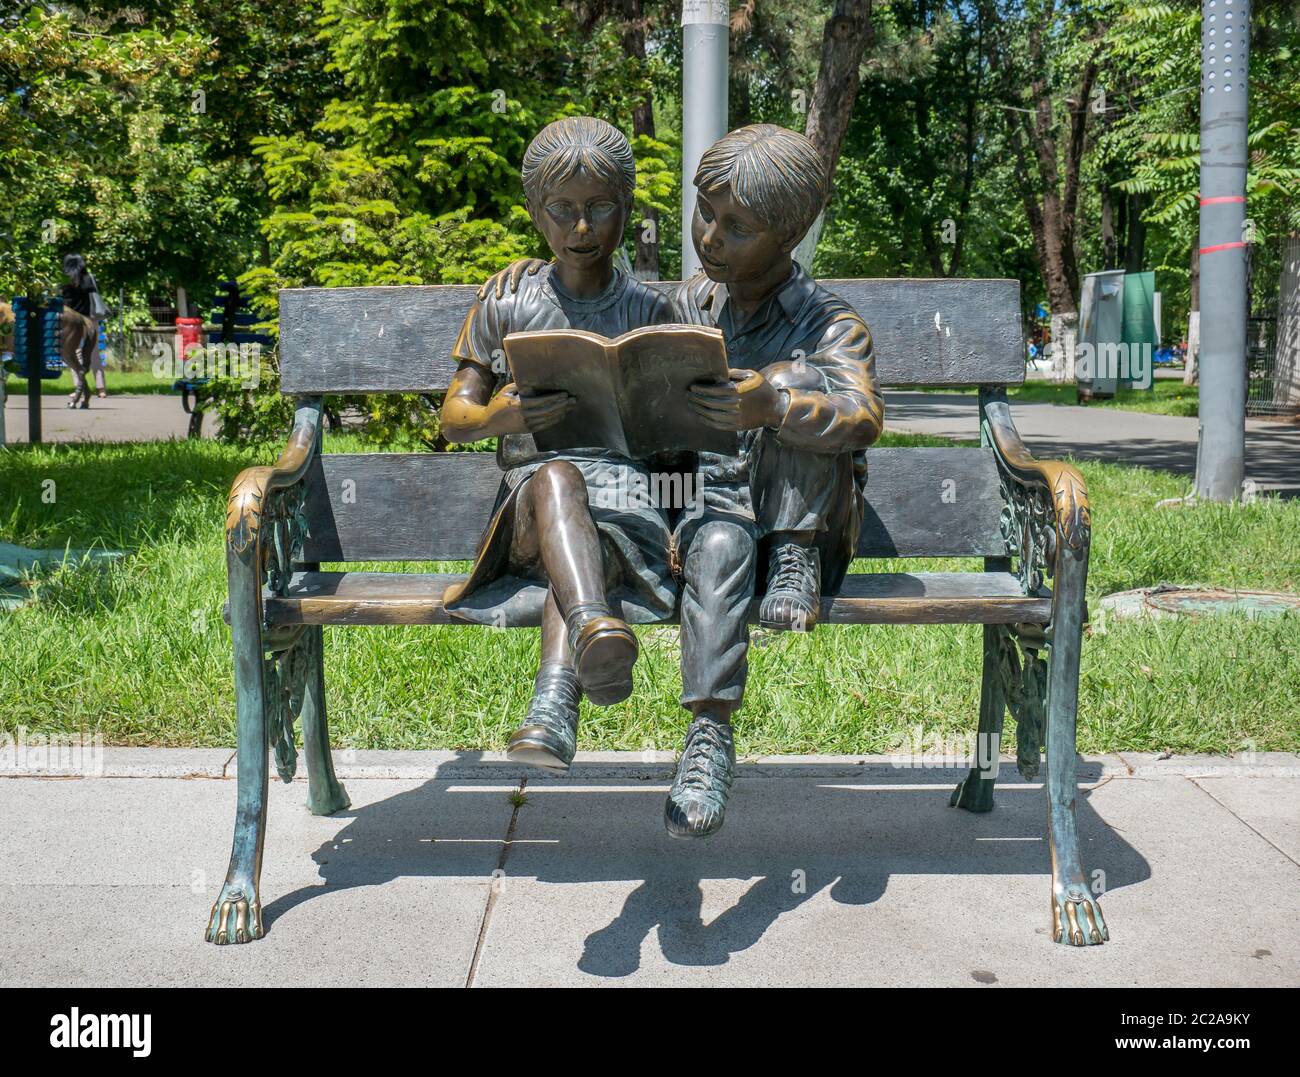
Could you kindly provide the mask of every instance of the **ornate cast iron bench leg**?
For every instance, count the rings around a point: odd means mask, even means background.
[[[991,811],[993,807],[993,794],[1006,706],[1002,667],[1003,627],[996,625],[984,625],[983,667],[976,749],[976,764],[951,795],[950,805],[979,813]]]
[[[206,940],[219,944],[250,942],[263,934],[259,881],[265,832],[270,753],[273,749],[279,776],[288,783],[294,776],[297,760],[292,723],[301,715],[304,728],[304,746],[309,772],[309,804],[316,814],[329,814],[350,804],[334,773],[328,747],[324,693],[322,635],[320,627],[265,628],[263,613],[263,587],[273,593],[284,593],[307,533],[302,515],[303,479],[319,443],[320,401],[306,401],[299,408],[291,440],[275,466],[246,469],[235,481],[228,505],[226,541],[230,615],[234,656],[238,728],[238,782],[235,832],[228,874],[209,918]]]
[[[301,712],[304,755],[308,773],[308,808],[315,815],[330,815],[350,807],[350,799],[335,774],[329,743],[324,678],[323,645],[323,627],[309,625],[304,631],[301,642],[307,653],[307,666]]]
[[[1081,861],[1075,806],[1077,787],[1076,734],[1079,668],[1091,527],[1087,492],[1081,474],[1068,464],[1035,461],[1016,432],[1004,394],[982,393],[983,441],[994,449],[1003,483],[1003,531],[1026,593],[1043,594],[1045,574],[1053,578],[1051,625],[986,626],[984,682],[981,703],[980,733],[993,733],[1000,729],[1004,711],[997,687],[1017,722],[1018,767],[1027,778],[1037,774],[1040,747],[1046,746],[1048,816],[1052,879],[1053,941],[1078,946],[1101,944],[1110,936]],[[952,803],[977,811],[991,808],[992,781],[974,769],[953,794]]]
[[[1091,891],[1081,862],[1075,804],[1077,788],[1076,733],[1079,670],[1089,537],[1086,520],[1074,543],[1058,549],[1055,610],[1049,671],[1046,742],[1049,839],[1052,862],[1052,916],[1054,941],[1078,946],[1100,944],[1110,938],[1097,898]]]
[[[251,469],[241,474],[233,487],[228,514],[227,563],[237,702],[237,808],[232,853],[226,878],[212,911],[206,935],[207,941],[219,944],[248,942],[263,935],[260,898],[258,888],[265,832],[269,769],[268,753],[267,688],[264,676],[259,528],[261,495],[254,485],[257,472],[271,469]],[[243,499],[256,500],[247,506]]]

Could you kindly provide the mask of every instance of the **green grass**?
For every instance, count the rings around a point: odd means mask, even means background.
[[[1149,413],[1194,417],[1198,414],[1198,386],[1185,386],[1180,379],[1157,379],[1150,390],[1120,389],[1113,398],[1092,400],[1085,406],[1111,408]],[[1073,405],[1078,404],[1076,387],[1072,384],[1059,385],[1035,380],[1009,390],[1009,399],[1013,402],[1028,402]],[[955,392],[974,395],[978,390],[937,388],[925,391],[946,393]]]
[[[188,441],[147,445],[39,446],[0,453],[0,539],[34,547],[98,544],[132,551],[132,557],[105,569],[65,570],[35,584],[39,602],[0,617],[0,730],[50,733],[99,730],[107,744],[230,746],[235,738],[229,635],[220,615],[225,595],[221,524],[230,481],[242,466],[273,459],[275,448]],[[1080,749],[1197,752],[1300,749],[1300,617],[1260,621],[1224,618],[1139,623],[1114,621],[1085,640],[1079,730]],[[885,752],[913,742],[922,726],[926,744],[971,733],[977,711],[982,630],[972,626],[823,628],[808,636],[759,636],[751,653],[750,689],[738,725],[741,752]],[[526,704],[536,659],[537,632],[476,628],[371,627],[327,631],[327,677],[333,742],[357,748],[501,748]],[[1293,590],[1300,586],[1300,502],[1153,510],[1155,500],[1184,493],[1184,479],[1116,465],[1083,463],[1095,508],[1090,596],[1165,580]],[[674,749],[683,733],[676,628],[646,628],[633,698],[605,710],[584,707],[583,749]],[[978,568],[972,561],[892,562],[856,566],[893,569]],[[936,439],[891,435],[891,443],[936,444]],[[350,439],[331,439],[332,452],[358,448]]]
[[[175,378],[158,379],[150,369],[123,371],[109,367],[106,371],[106,389],[111,394],[141,395],[146,394],[171,393]],[[65,368],[57,379],[41,379],[41,395],[69,395],[74,388],[70,372]],[[27,379],[9,375],[6,380],[6,395],[11,396],[27,396]]]

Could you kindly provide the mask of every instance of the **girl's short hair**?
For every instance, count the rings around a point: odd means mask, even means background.
[[[628,139],[617,129],[605,121],[591,117],[575,116],[550,123],[537,134],[525,151],[521,172],[525,194],[532,203],[540,203],[546,191],[563,182],[582,169],[619,192],[625,205],[631,206],[635,187],[635,162]]]
[[[829,179],[824,159],[812,142],[804,135],[772,124],[757,124],[736,129],[715,142],[702,156],[694,178],[697,189],[707,194],[728,186],[737,201],[773,228],[795,228],[802,236],[823,209],[828,193]]]

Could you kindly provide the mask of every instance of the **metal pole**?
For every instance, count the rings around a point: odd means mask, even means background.
[[[728,0],[683,0],[681,22],[683,34],[682,151],[682,278],[687,279],[701,269],[691,236],[691,224],[695,208],[695,189],[693,180],[700,159],[709,146],[726,133],[728,89]]]
[[[24,314],[27,319],[27,366],[28,382],[27,389],[29,416],[29,445],[40,444],[42,437],[41,390],[41,375],[44,363],[43,344],[43,328],[41,322],[42,307],[30,296]]]
[[[1247,159],[1247,103],[1250,0],[1202,0],[1202,50],[1199,250],[1201,277],[1200,425],[1196,483],[1197,497],[1225,502],[1240,497],[1243,482],[1246,389],[1246,259],[1245,190]]]

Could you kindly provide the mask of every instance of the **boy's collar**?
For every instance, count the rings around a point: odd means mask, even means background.
[[[797,322],[798,316],[812,295],[817,285],[798,262],[792,262],[792,273],[770,299],[775,298],[786,317],[792,324]],[[716,320],[720,316],[729,298],[728,289],[724,283],[718,283],[713,285],[702,304],[703,308],[710,310]]]

